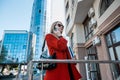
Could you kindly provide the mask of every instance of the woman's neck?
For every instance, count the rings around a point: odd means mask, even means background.
[[[60,38],[54,33],[50,33],[58,39]]]

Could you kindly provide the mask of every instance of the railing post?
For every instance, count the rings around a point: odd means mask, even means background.
[[[29,66],[29,71],[28,76],[28,80],[33,80],[33,63],[34,62],[30,61]]]
[[[19,80],[20,76],[19,78],[20,75],[21,67],[20,63],[18,66],[18,73],[16,77],[16,80]]]
[[[41,80],[43,80],[43,62],[41,62],[42,66],[41,73]]]

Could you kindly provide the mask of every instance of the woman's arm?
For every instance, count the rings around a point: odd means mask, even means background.
[[[54,35],[51,34],[47,34],[45,39],[46,39],[48,47],[50,47],[57,50],[62,51],[66,50],[67,46],[67,40],[62,37],[61,36],[58,40]]]

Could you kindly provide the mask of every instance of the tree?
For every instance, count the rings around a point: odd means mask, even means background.
[[[3,45],[2,48],[0,55],[0,63],[4,63],[2,62],[6,60],[5,58],[7,55],[7,53],[6,55],[7,51]]]

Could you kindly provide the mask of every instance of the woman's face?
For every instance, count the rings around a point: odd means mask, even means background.
[[[56,22],[55,29],[56,29],[60,31],[62,34],[64,27],[62,24],[63,23],[58,22],[57,24]]]

